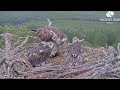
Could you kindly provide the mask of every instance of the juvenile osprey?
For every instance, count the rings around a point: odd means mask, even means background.
[[[80,65],[82,60],[83,60],[83,57],[79,54],[81,54],[81,43],[79,43],[83,40],[80,40],[76,37],[74,37],[71,44],[70,43],[66,50],[65,55],[66,61],[66,65],[73,66]]]
[[[46,60],[51,54],[52,49],[54,45],[54,44],[50,42],[45,44],[40,44],[29,46],[28,49],[27,48],[25,55],[24,53],[24,58],[28,61],[29,61],[32,66],[35,66],[40,64],[46,61]]]

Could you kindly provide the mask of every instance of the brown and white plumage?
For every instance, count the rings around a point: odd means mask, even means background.
[[[56,55],[57,53],[58,55],[59,49],[58,50],[59,46],[64,44],[67,40],[67,38],[63,31],[62,31],[59,29],[50,25],[53,23],[47,18],[47,19],[49,23],[49,25],[39,29],[33,30],[36,31],[35,36],[40,39],[42,40],[40,41],[47,42],[53,42],[54,43],[54,47],[52,51],[51,57]]]
[[[53,23],[47,18],[47,20],[49,24],[49,25],[42,28],[36,29],[32,31],[36,31],[35,37],[36,36],[43,41],[48,41],[46,42],[51,41],[56,41],[57,40],[62,41],[66,41],[67,38],[63,31],[62,31],[59,29],[50,25]]]
[[[47,27],[39,28],[41,29],[37,31],[35,36],[36,36],[40,39],[45,42],[52,42],[56,45],[54,45],[54,51],[53,49],[54,54],[51,54],[51,57],[53,57],[57,54],[59,53],[59,49],[58,48],[59,46],[65,44],[63,43],[67,41],[66,35],[62,32],[62,31],[55,27],[49,26],[45,26]]]
[[[47,59],[50,55],[53,47],[53,43],[50,43],[46,44],[42,44],[34,45],[27,48],[29,49],[27,49],[25,54],[24,55],[25,59],[29,61],[32,66],[35,66],[40,64],[46,61]]]
[[[76,37],[74,37],[71,44],[69,45],[66,51],[66,53],[68,53],[72,55],[72,57],[77,57],[81,52],[81,43],[79,43],[83,40],[80,40]]]
[[[66,63],[67,65],[72,66],[79,65],[83,59],[84,58],[80,55],[81,53],[81,42],[80,44],[81,39],[80,41],[76,36],[75,38],[74,36],[73,41],[67,48],[65,53]]]
[[[43,41],[54,41],[54,37],[59,38],[61,40],[65,38],[66,38],[66,36],[63,31],[62,31],[59,29],[55,27],[50,26],[46,26],[46,27],[41,28],[37,31],[35,35],[40,39]]]

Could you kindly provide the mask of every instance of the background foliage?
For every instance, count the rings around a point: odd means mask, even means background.
[[[94,47],[98,47],[107,45],[111,45],[115,47],[116,47],[118,42],[120,42],[120,22],[114,22],[113,24],[109,24],[105,22],[100,22],[100,18],[106,18],[106,15],[105,15],[107,11],[0,11],[0,34],[5,32],[9,32],[18,35],[16,36],[20,36],[33,35],[32,29],[39,28],[48,25],[46,18],[49,17],[53,24],[52,25],[59,28],[64,31],[66,35],[67,35],[70,42],[71,42],[72,37],[76,36],[80,39],[84,39],[83,38],[88,42]],[[113,12],[115,13],[114,17],[116,18],[120,18],[120,12],[118,11]],[[0,48],[1,48],[5,45],[1,37],[0,40]]]

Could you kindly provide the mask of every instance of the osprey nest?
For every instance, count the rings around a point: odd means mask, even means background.
[[[1,38],[4,39],[5,43],[5,47],[4,49],[0,49],[0,78],[3,79],[10,78],[14,79],[18,78],[23,79],[65,79],[69,78],[76,79],[109,79],[114,78],[119,79],[120,77],[120,61],[119,57],[115,55],[111,52],[115,50],[113,46],[106,48],[103,47],[99,48],[93,48],[84,44],[87,42],[83,40],[85,39],[80,40],[76,37],[73,37],[72,43],[68,43],[66,35],[60,30],[56,27],[52,27],[50,22],[48,18],[49,25],[45,27],[35,30],[35,36],[19,37],[10,33],[7,33],[1,34]],[[32,40],[31,39],[36,42],[28,42]]]

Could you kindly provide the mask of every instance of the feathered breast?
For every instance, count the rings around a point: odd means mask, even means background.
[[[44,29],[45,30],[42,29],[36,33],[36,36],[43,41],[51,41],[52,40],[52,36],[53,36],[48,30]]]
[[[81,44],[79,42],[75,42],[68,46],[67,50],[66,48],[66,53],[74,57],[77,57],[81,52]]]
[[[49,27],[51,26],[47,27],[49,26],[45,27],[44,27],[39,30],[36,34],[36,36],[42,40],[43,41],[52,41],[52,36],[53,38],[54,34],[58,36],[58,38],[62,39],[66,37],[64,33],[62,33],[64,32],[55,27]]]
[[[26,55],[27,59],[31,64],[32,65],[34,66],[43,62],[50,56],[51,50],[48,46],[44,46],[42,45],[40,46],[36,46],[30,47],[27,51],[25,55]]]

